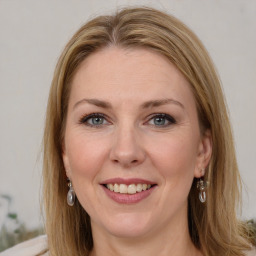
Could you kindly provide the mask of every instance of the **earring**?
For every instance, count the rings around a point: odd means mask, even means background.
[[[199,193],[199,199],[201,203],[205,203],[206,201],[206,189],[208,185],[208,182],[203,180],[202,181],[201,177],[199,181],[197,181],[197,188],[200,192]]]
[[[72,185],[71,181],[69,180],[68,184],[69,190],[67,194],[67,203],[69,206],[73,206],[75,201],[75,192]]]

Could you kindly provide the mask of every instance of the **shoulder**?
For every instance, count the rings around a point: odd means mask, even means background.
[[[46,256],[50,255],[48,253],[47,247],[48,249],[47,239],[46,235],[43,235],[27,241],[26,241],[15,246],[0,253],[0,256],[34,256],[39,255]]]
[[[245,255],[248,256],[256,256],[256,248],[251,249],[253,250],[247,251]]]

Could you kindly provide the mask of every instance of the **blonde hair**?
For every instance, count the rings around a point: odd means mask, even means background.
[[[207,203],[201,204],[198,199],[198,192],[194,180],[188,199],[189,210],[188,215],[190,235],[192,240],[196,247],[201,249],[205,256],[222,255],[238,256],[243,255],[243,251],[250,248],[250,232],[246,225],[238,220],[236,214],[240,193],[240,179],[236,159],[231,129],[221,86],[213,64],[207,52],[195,34],[176,18],[154,9],[142,7],[140,8],[126,8],[111,16],[100,16],[90,21],[79,29],[68,43],[59,59],[54,75],[49,96],[44,137],[44,161],[43,166],[44,188],[44,203],[46,215],[46,230],[48,237],[50,251],[52,256],[63,255],[75,256],[88,255],[93,246],[93,243],[89,217],[77,200],[73,207],[69,207],[66,202],[66,197],[68,189],[62,158],[62,144],[65,128],[68,102],[72,79],[81,62],[90,54],[105,47],[112,46],[124,48],[144,47],[156,51],[164,56],[180,70],[190,83],[196,102],[202,133],[209,128],[212,135],[213,153],[205,177],[210,183],[207,193]]]

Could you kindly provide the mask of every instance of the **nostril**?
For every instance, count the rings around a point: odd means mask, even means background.
[[[123,163],[124,165],[137,164],[139,161],[135,159],[131,161],[128,160],[124,161],[125,160],[121,161],[117,159],[113,159],[113,162],[116,163]]]

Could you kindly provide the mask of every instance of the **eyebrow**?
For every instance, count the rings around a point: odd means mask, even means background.
[[[141,105],[141,108],[145,109],[148,108],[158,107],[164,105],[170,104],[174,104],[179,106],[184,109],[184,105],[178,101],[177,101],[173,99],[160,99],[158,100],[152,100],[145,102]],[[79,105],[84,103],[88,103],[96,106],[101,108],[110,109],[112,108],[112,105],[108,102],[102,100],[96,99],[83,99],[77,102],[76,102],[72,109],[74,109]]]
[[[74,109],[79,105],[83,103],[88,103],[102,108],[106,108],[107,109],[112,108],[111,104],[105,101],[100,100],[96,99],[83,99],[75,103],[75,104],[73,108]]]
[[[184,105],[178,101],[177,101],[173,99],[159,99],[161,100],[156,100],[148,101],[142,104],[142,108],[151,108],[160,106],[168,104],[174,104],[179,106],[184,109]]]

